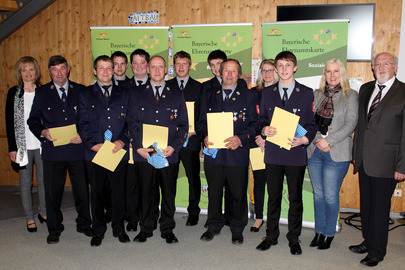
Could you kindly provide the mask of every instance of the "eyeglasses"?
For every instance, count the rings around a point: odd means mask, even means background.
[[[386,68],[390,66],[388,65],[393,65],[396,63],[385,62],[381,63],[377,63],[373,66],[377,68],[384,67]]]
[[[263,74],[270,73],[274,72],[274,69],[269,69],[267,70],[263,70],[261,71]]]

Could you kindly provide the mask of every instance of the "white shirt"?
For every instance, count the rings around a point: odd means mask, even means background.
[[[28,150],[32,150],[39,149],[41,145],[40,142],[30,130],[28,126],[27,121],[29,117],[35,94],[35,90],[34,92],[24,92],[24,124],[26,143],[26,149]]]
[[[383,85],[387,86],[382,90],[382,93],[380,101],[381,102],[382,100],[388,92],[391,87],[393,84],[396,78],[394,75],[392,78],[383,84]],[[380,90],[378,86],[379,83],[376,81],[375,87],[373,92],[369,101],[368,108],[367,112],[368,112],[374,99],[377,95]]]

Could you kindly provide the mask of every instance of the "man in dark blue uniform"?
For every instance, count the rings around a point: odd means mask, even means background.
[[[232,112],[234,124],[233,136],[225,140],[226,145],[226,149],[219,149],[216,158],[206,155],[204,159],[204,167],[209,189],[208,194],[209,201],[208,208],[208,230],[201,236],[201,240],[209,241],[219,234],[225,222],[222,212],[223,189],[226,183],[232,196],[232,203],[233,215],[230,221],[230,227],[232,234],[232,243],[237,244],[242,244],[244,240],[242,233],[248,221],[247,191],[249,158],[249,145],[254,140],[256,133],[256,128],[258,115],[256,110],[257,98],[256,94],[245,87],[238,84],[238,79],[241,74],[241,67],[238,61],[233,59],[227,59],[221,63],[220,73],[222,77],[222,86],[207,91],[203,100],[202,113],[198,125],[197,132],[203,137],[205,146],[209,148],[212,143],[208,141],[207,122],[207,113],[218,112]]]
[[[131,86],[138,86],[146,84],[148,82],[149,78],[147,70],[148,64],[150,60],[150,56],[149,53],[142,49],[137,49],[132,52],[130,56],[131,66],[134,76],[131,78],[130,83]]]
[[[131,79],[130,78],[126,76],[126,72],[128,65],[128,59],[126,55],[126,54],[121,51],[115,51],[111,56],[112,61],[114,66],[113,71],[113,80],[116,85],[119,85],[127,87]]]
[[[101,245],[106,229],[106,222],[104,213],[106,185],[108,178],[111,189],[112,211],[112,224],[113,236],[118,238],[120,242],[125,243],[130,241],[124,227],[125,199],[125,189],[126,169],[128,161],[128,151],[120,162],[114,172],[112,172],[92,162],[92,160],[103,144],[105,140],[111,140],[115,145],[113,151],[114,153],[122,149],[128,150],[129,140],[126,122],[126,118],[129,96],[129,89],[114,85],[112,81],[113,69],[113,63],[110,57],[103,55],[96,58],[94,62],[94,73],[97,79],[94,85],[88,86],[80,93],[79,104],[79,132],[82,137],[85,147],[85,157],[90,178],[91,188],[91,201],[93,221],[93,230],[94,236],[91,241],[91,246],[97,246]],[[106,135],[110,132],[111,138]]]
[[[200,113],[201,83],[193,79],[188,75],[191,68],[191,57],[186,51],[179,51],[174,56],[174,66],[176,73],[176,77],[166,83],[173,88],[181,90],[185,98],[185,102],[193,102],[194,110],[193,112],[187,112],[194,114],[194,123],[189,123],[189,127],[193,125],[194,126],[193,131],[188,131],[188,141],[187,146],[182,148],[180,152],[180,159],[184,166],[189,185],[189,204],[187,208],[188,214],[188,218],[186,222],[186,226],[193,226],[198,224],[200,209],[199,205],[201,194],[200,163],[199,155],[201,148],[201,139],[196,135],[195,128],[196,124],[198,121]]]
[[[272,137],[277,133],[277,128],[270,126],[275,106],[300,116],[299,124],[307,131],[306,135],[302,137],[295,137],[290,139],[291,150],[287,150],[266,140],[265,149],[266,177],[269,198],[268,202],[267,225],[266,237],[257,247],[258,250],[266,250],[278,243],[279,231],[279,224],[284,176],[286,176],[287,180],[289,199],[290,204],[288,214],[288,229],[287,238],[289,242],[290,252],[293,255],[300,255],[302,252],[299,242],[299,237],[301,233],[302,225],[303,202],[302,201],[302,188],[307,160],[306,147],[314,139],[317,129],[314,119],[313,106],[314,99],[313,90],[301,84],[294,80],[294,72],[298,69],[297,60],[294,54],[288,51],[285,51],[278,54],[275,60],[276,66],[276,70],[280,78],[279,82],[267,88],[262,94],[262,99],[260,107],[259,128],[264,138],[267,136]]]
[[[227,55],[223,51],[218,49],[211,52],[210,53],[207,58],[207,61],[214,76],[214,77],[207,81],[202,84],[202,92],[204,93],[211,89],[216,89],[222,86],[222,80],[220,72],[220,68],[223,61],[227,59]],[[228,187],[226,182],[225,185],[225,211],[224,215],[225,219],[225,225],[229,226],[231,220],[233,215],[233,210],[232,206],[233,204],[233,200],[232,195]],[[246,81],[238,77],[238,85],[247,88]],[[208,227],[207,221],[204,226]]]
[[[147,238],[152,236],[155,228],[156,198],[156,192],[154,192],[154,186],[158,183],[161,189],[162,197],[160,224],[161,237],[165,239],[168,244],[179,242],[173,232],[175,225],[174,216],[175,210],[176,178],[178,170],[179,153],[187,137],[188,127],[187,111],[183,93],[166,85],[164,78],[167,70],[165,60],[159,56],[155,56],[150,59],[148,67],[148,72],[150,76],[150,81],[131,94],[129,110],[128,111],[128,124],[134,151],[134,160],[139,174],[141,203],[140,214],[141,231],[134,239],[134,241],[141,242],[145,242]],[[154,125],[168,127],[168,146],[162,146],[162,152],[169,162],[169,166],[161,169],[157,169],[147,162],[147,158],[152,149],[148,148],[150,145],[143,145],[143,124]]]
[[[70,140],[70,144],[55,147],[53,143],[56,139],[51,136],[49,129],[59,127],[77,124],[77,108],[79,101],[79,93],[83,88],[83,86],[68,80],[70,69],[65,58],[58,55],[49,58],[48,68],[52,81],[41,87],[36,93],[31,111],[30,117],[27,122],[31,131],[41,142],[44,171],[44,179],[47,214],[47,223],[49,234],[47,238],[47,244],[54,244],[59,242],[59,238],[64,228],[62,222],[64,218],[60,209],[66,177],[66,172],[69,172],[75,203],[76,210],[78,214],[76,221],[77,225],[77,231],[86,235],[92,238],[91,220],[89,206],[89,199],[88,180],[86,176],[84,158],[84,149],[81,137],[78,135]]]

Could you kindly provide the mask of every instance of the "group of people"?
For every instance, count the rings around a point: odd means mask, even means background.
[[[15,72],[18,84],[9,90],[6,107],[6,120],[10,159],[20,174],[21,196],[29,232],[37,231],[32,206],[31,192],[33,163],[36,167],[40,201],[38,219],[48,225],[47,244],[58,243],[64,227],[60,208],[67,170],[71,181],[77,214],[77,231],[91,238],[91,246],[101,246],[110,219],[113,236],[123,243],[130,241],[126,231],[141,229],[134,241],[145,243],[159,224],[162,238],[169,244],[179,242],[173,231],[176,225],[174,220],[176,188],[180,160],[183,164],[189,183],[189,200],[187,226],[197,225],[199,221],[201,188],[200,171],[200,150],[204,148],[204,169],[209,188],[208,195],[208,217],[200,240],[211,241],[227,225],[232,230],[232,244],[242,244],[244,240],[243,232],[248,222],[247,192],[250,148],[259,146],[264,153],[265,169],[254,171],[254,196],[256,220],[250,230],[257,233],[264,224],[263,215],[265,188],[267,182],[268,199],[266,236],[256,249],[265,251],[278,243],[284,176],[287,181],[289,202],[287,239],[292,256],[302,254],[299,237],[302,229],[302,187],[307,166],[313,188],[315,215],[315,236],[309,245],[321,250],[329,249],[334,238],[339,208],[340,188],[351,161],[355,163],[355,171],[359,171],[363,243],[349,247],[352,252],[369,254],[360,262],[368,266],[377,265],[386,254],[390,200],[397,182],[405,180],[405,165],[402,155],[405,145],[402,139],[405,117],[405,85],[395,78],[398,62],[396,57],[389,53],[377,54],[372,63],[376,80],[363,85],[358,93],[351,89],[343,62],[333,57],[325,64],[319,89],[315,91],[296,81],[293,76],[298,68],[296,56],[290,51],[282,51],[273,59],[265,59],[261,63],[256,87],[250,90],[241,76],[242,72],[241,64],[235,59],[228,59],[225,53],[219,50],[212,51],[207,58],[214,78],[201,84],[190,77],[191,57],[186,51],[177,52],[173,58],[176,77],[166,82],[167,65],[163,57],[150,55],[142,49],[137,49],[130,55],[130,63],[134,75],[131,79],[125,75],[129,63],[126,55],[118,50],[111,57],[104,55],[95,58],[93,69],[96,80],[94,84],[86,87],[68,80],[70,68],[64,57],[56,55],[49,58],[48,68],[52,81],[44,85],[39,84],[40,72],[38,62],[33,57],[23,57],[16,64]],[[290,151],[266,140],[277,134],[277,128],[270,125],[276,106],[299,116],[299,124],[307,133],[289,139]],[[169,165],[163,168],[155,168],[146,159],[156,151],[149,145],[143,145],[143,128],[145,124],[168,127],[168,144],[161,149]],[[215,149],[209,138],[206,115],[217,112],[231,112],[233,116],[233,135],[224,141],[225,148]],[[91,161],[107,139],[114,144],[113,153],[123,149],[128,150],[113,173]],[[67,145],[54,146],[55,140],[48,129],[76,124],[77,134]],[[194,102],[194,123],[189,123],[186,102]],[[128,164],[130,149],[132,149],[134,164]],[[188,131],[191,124],[195,129]],[[128,222],[125,230],[124,221]]]

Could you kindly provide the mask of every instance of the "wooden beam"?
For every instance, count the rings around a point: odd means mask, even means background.
[[[18,6],[16,1],[14,0],[0,0],[0,12],[7,11],[15,11],[19,9],[19,6]]]

